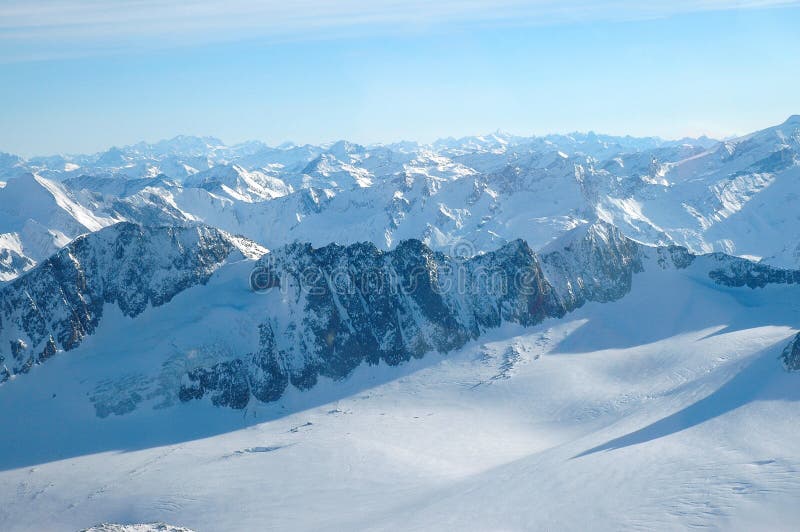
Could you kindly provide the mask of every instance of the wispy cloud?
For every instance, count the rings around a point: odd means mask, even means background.
[[[719,10],[763,8],[800,5],[800,0],[653,0],[646,2],[627,0],[403,0],[296,0],[290,1],[260,0],[190,0],[184,1],[142,0],[5,0],[0,7],[0,62],[96,53],[251,38],[298,39],[317,39],[364,33],[427,31],[446,25],[511,23],[518,24],[553,24],[591,20],[625,20],[660,17],[689,12]]]

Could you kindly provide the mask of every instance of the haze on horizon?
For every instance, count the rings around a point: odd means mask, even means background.
[[[520,135],[589,131],[670,138],[705,135],[722,138],[777,124],[800,111],[797,87],[800,80],[800,2],[779,0],[639,2],[531,1],[413,2],[347,0],[333,4],[316,0],[291,3],[236,0],[222,10],[209,0],[175,5],[161,0],[103,6],[91,0],[12,1],[0,7],[0,70],[0,150],[27,156],[56,153],[96,152],[112,146],[169,138],[179,134],[212,135],[230,143],[253,139],[276,145],[286,141],[320,143],[342,138],[363,143],[417,140],[485,133],[499,129]]]

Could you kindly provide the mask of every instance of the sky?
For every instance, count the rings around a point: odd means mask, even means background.
[[[499,129],[521,135],[582,131],[674,138],[706,134],[718,138],[741,134],[779,123],[800,110],[800,1],[766,0],[683,0],[640,2],[625,0],[480,0],[425,2],[418,0],[297,0],[291,3],[253,0],[167,2],[162,0],[4,0],[0,10],[0,151],[29,155],[101,151],[111,146],[169,138],[179,134],[214,135],[231,144],[253,138],[277,145],[285,141],[319,143],[343,138],[362,143],[420,140],[485,133]]]

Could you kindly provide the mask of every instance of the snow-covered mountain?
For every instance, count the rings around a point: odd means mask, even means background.
[[[418,240],[406,240],[387,253],[368,243],[341,246],[334,244],[316,249],[307,244],[292,244],[269,252],[251,241],[205,226],[174,228],[147,228],[124,222],[77,239],[26,274],[0,288],[0,345],[10,345],[8,352],[0,349],[1,381],[26,373],[59,353],[78,349],[100,326],[106,312],[134,319],[150,307],[161,307],[192,286],[204,285],[214,272],[233,260],[236,272],[249,265],[252,294],[214,329],[238,323],[240,337],[229,341],[222,333],[211,347],[200,344],[183,346],[187,352],[205,354],[183,362],[180,383],[167,393],[185,402],[209,396],[214,405],[243,409],[254,400],[268,403],[280,399],[289,386],[302,391],[314,387],[320,378],[343,380],[362,364],[395,366],[431,352],[448,353],[509,322],[530,327],[550,318],[560,318],[589,302],[614,302],[630,292],[635,274],[650,269],[682,269],[722,286],[756,288],[800,283],[800,270],[784,270],[719,253],[699,257],[680,247],[650,247],[629,239],[604,221],[572,230],[536,255],[522,239],[472,258],[450,257],[432,250]],[[122,413],[132,406],[126,391],[121,401],[96,405],[98,414]],[[161,382],[164,359],[143,376],[149,387]],[[155,354],[164,351],[162,336],[153,345],[139,347]],[[192,341],[202,337],[191,322],[186,336]]]
[[[255,171],[249,172],[237,165],[220,165],[198,173],[184,180],[184,186],[188,188],[200,188],[235,201],[247,203],[272,199],[286,195],[292,191],[292,187],[283,182],[274,172]]]
[[[685,245],[698,252],[720,251],[737,254],[754,256],[775,264],[797,266],[798,258],[795,248],[800,240],[800,226],[796,217],[789,213],[800,169],[800,118],[796,114],[782,124],[747,136],[722,143],[698,154],[672,161],[654,159],[651,171],[638,176],[630,175],[626,180],[612,179],[613,172],[608,169],[587,168],[583,178],[590,181],[598,199],[596,209],[603,219],[614,223],[631,236],[648,241],[671,241]]]
[[[213,137],[186,137],[110,149],[99,154],[22,158],[0,154],[0,428],[0,530],[126,530],[122,524],[163,522],[198,530],[311,529],[611,529],[716,527],[780,529],[798,518],[800,452],[790,446],[798,420],[800,221],[792,206],[800,193],[800,117],[779,125],[730,141],[613,137],[594,133],[524,137],[507,134],[365,146],[343,141],[318,146],[251,142],[230,146]],[[130,525],[130,530],[172,529],[159,523]]]

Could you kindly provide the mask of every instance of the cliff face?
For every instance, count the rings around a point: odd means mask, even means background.
[[[781,356],[781,359],[785,368],[789,371],[796,371],[800,370],[800,334],[799,332],[785,348]]]
[[[579,228],[545,248],[541,254],[541,260],[547,279],[567,309],[572,310],[581,306],[589,301],[606,302],[621,298],[630,291],[634,273],[642,272],[645,247],[623,236],[614,226],[599,222]]]

